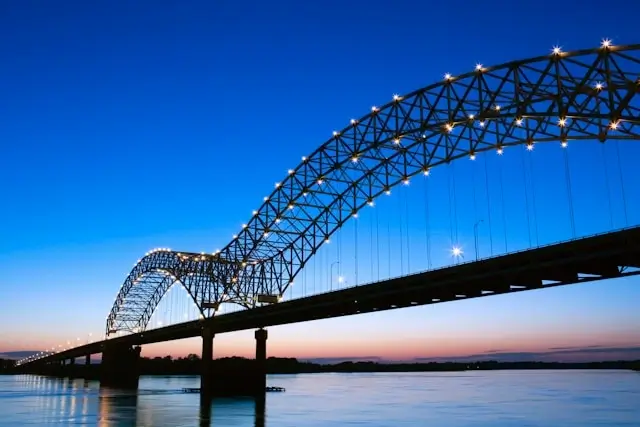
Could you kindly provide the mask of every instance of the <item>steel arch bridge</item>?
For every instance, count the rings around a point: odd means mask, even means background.
[[[394,95],[392,101],[351,122],[289,172],[240,231],[224,248],[213,254],[178,252],[167,249],[153,250],[138,261],[122,285],[107,320],[107,334],[119,331],[134,332],[143,331],[164,294],[175,283],[180,283],[198,306],[202,317],[212,316],[221,303],[235,303],[247,308],[255,307],[259,294],[281,296],[315,253],[346,221],[383,194],[417,174],[428,175],[431,168],[464,157],[474,158],[477,153],[494,150],[499,154],[508,147],[525,144],[528,149],[539,143],[558,142],[565,146],[574,140],[640,140],[640,45],[615,46],[605,39],[599,48],[566,52],[557,47],[548,55],[488,67],[478,64],[473,71],[457,76],[445,74],[443,80],[405,95]]]

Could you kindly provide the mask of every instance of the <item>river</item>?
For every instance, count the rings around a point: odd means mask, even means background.
[[[209,407],[201,408],[199,394],[182,394],[182,387],[199,387],[199,377],[141,377],[137,394],[124,393],[99,387],[97,382],[28,376],[0,376],[0,427],[77,425],[178,427],[183,426],[244,426],[293,427],[363,426],[374,427],[431,426],[460,427],[464,426],[489,427],[613,427],[640,426],[640,373],[628,371],[477,371],[444,373],[377,373],[276,375],[268,377],[268,385],[286,387],[285,393],[268,393],[264,411],[251,399],[215,399]]]

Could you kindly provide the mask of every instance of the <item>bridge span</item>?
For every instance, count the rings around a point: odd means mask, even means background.
[[[636,275],[640,273],[640,226],[602,234],[439,269],[266,306],[169,326],[92,343],[56,353],[22,364],[21,369],[28,370],[44,364],[73,359],[103,352],[110,346],[129,347],[199,336],[203,336],[203,355],[211,351],[208,347],[216,334],[258,328],[257,334],[265,327],[431,304],[560,286]]]
[[[256,385],[264,389],[266,374],[266,327],[493,295],[635,275],[640,272],[640,227],[630,227],[618,142],[640,140],[640,45],[616,46],[604,39],[598,48],[566,52],[557,46],[549,54],[490,67],[477,64],[474,70],[458,75],[445,74],[442,80],[405,95],[394,95],[391,101],[350,122],[288,172],[228,244],[211,254],[160,250],[151,251],[138,260],[120,287],[106,322],[107,339],[21,361],[18,370],[33,371],[66,360],[102,353],[102,381],[137,385],[136,365],[141,345],[198,336],[203,337],[202,389],[211,389],[213,344],[215,334],[256,328]],[[261,297],[280,300],[338,231],[398,185],[404,187],[417,175],[429,176],[434,167],[446,168],[460,159],[475,160],[477,155],[492,153],[496,159],[515,146],[522,149],[524,209],[514,213],[525,217],[530,250],[434,269],[429,259],[429,271],[261,306]],[[587,141],[597,142],[599,150],[613,140],[620,181],[619,189],[625,228],[614,231],[613,204],[606,155],[601,157],[609,217],[608,233],[577,239],[568,144],[584,146]],[[535,197],[531,161],[523,158],[537,146],[553,143],[562,148],[569,222],[573,240],[539,247]],[[146,331],[161,300],[175,283],[182,286],[203,318]],[[486,161],[484,174],[490,247],[493,248],[491,206],[500,205],[505,252],[508,237],[501,165],[498,177],[490,180]],[[450,170],[448,216],[453,255],[462,255],[458,234],[455,174]],[[479,215],[473,186],[471,225],[474,230],[477,257]],[[218,312],[222,305],[237,304],[246,310],[225,314]],[[430,225],[426,225],[426,258],[430,258]],[[499,199],[490,200],[491,188],[495,183]],[[373,255],[374,241],[371,227],[371,261],[380,259]],[[375,247],[380,246],[377,221]],[[547,210],[557,213],[557,204]],[[545,175],[552,169],[545,163]]]

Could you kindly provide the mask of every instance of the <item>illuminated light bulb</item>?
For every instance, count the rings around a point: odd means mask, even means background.
[[[601,47],[606,49],[612,46],[612,40],[610,39],[606,39],[606,38],[601,41]]]
[[[500,111],[501,108],[500,105],[495,105],[494,108],[496,111]]]
[[[308,196],[308,191],[307,193],[306,191],[302,193],[304,197]]]
[[[603,83],[599,82],[597,82],[594,86],[595,89],[598,90],[602,90],[604,86]]]
[[[564,118],[560,118],[558,121],[558,126],[563,127],[566,125],[566,119]]]
[[[445,73],[444,75],[444,79],[448,81],[452,79],[452,75],[449,73]]]
[[[393,140],[394,144],[398,145],[399,143],[400,145],[400,138],[396,137]]]
[[[400,95],[396,94],[393,95],[393,99],[396,103],[397,102],[402,100],[402,97]]]
[[[568,144],[568,141],[566,140],[562,140],[561,143],[561,147],[563,148],[567,148]]]
[[[280,223],[281,222],[281,218],[280,217],[276,217],[275,221],[276,223]]]
[[[242,224],[242,228],[245,229],[247,228],[247,224]]]
[[[291,175],[295,173],[295,171],[293,169],[289,169],[288,172],[289,175]]]
[[[468,117],[471,121],[472,120],[475,118],[475,115],[473,114],[469,114]]]
[[[479,123],[480,127],[484,127],[485,125],[485,121],[480,121]]]
[[[534,144],[530,142],[526,144],[526,148],[528,151],[532,151],[534,148]]]
[[[357,212],[356,212],[352,214],[353,218],[356,218],[357,220],[358,216]]]
[[[267,196],[266,196],[262,199],[266,202],[267,201],[269,201],[269,197]]]
[[[323,184],[323,179],[318,179],[317,182],[318,186],[319,185]]]
[[[357,156],[353,156],[351,159],[351,160],[353,163],[357,163],[358,162],[358,158]]]
[[[461,247],[457,246],[453,246],[451,250],[452,255],[455,257],[460,257],[463,255],[463,251]]]
[[[325,243],[329,244],[330,242],[330,241],[329,237],[326,237],[324,241]]]
[[[429,168],[425,168],[424,170],[423,168],[423,172],[424,176],[429,176],[430,174],[430,170]]]
[[[475,160],[476,158],[476,157],[475,153],[470,153],[470,157],[469,155],[470,160]]]
[[[237,233],[236,235],[235,233],[232,237],[233,239],[237,239],[238,237]]]
[[[497,150],[497,154],[499,155],[503,155],[504,150],[503,149],[502,147],[498,147]]]
[[[560,55],[562,52],[562,48],[559,46],[554,46],[552,50],[552,53],[555,55]]]
[[[448,123],[446,124],[445,125],[445,129],[449,132],[451,132],[453,130],[454,126],[452,124]]]
[[[351,125],[355,125],[357,124],[357,120],[353,119],[350,120]]]
[[[275,188],[280,188],[281,184],[280,182],[276,182],[275,184]]]
[[[338,283],[344,283],[345,279],[343,276],[339,276],[338,279]]]
[[[619,121],[615,121],[611,122],[609,126],[611,130],[617,130],[617,129],[619,125]]]
[[[379,111],[378,107],[376,106],[372,106],[371,109],[372,112],[374,113]]]
[[[269,236],[269,232],[267,231],[264,232],[264,237],[268,237]]]
[[[302,156],[302,158],[301,158],[303,162],[306,162],[307,161],[307,157],[306,156]]]
[[[385,189],[385,194],[387,195],[391,195],[391,191],[392,190],[388,189],[386,191]]]
[[[517,126],[521,126],[523,122],[524,121],[520,118],[517,118],[515,121],[515,122]]]
[[[257,210],[253,210],[252,213],[253,217],[254,216],[258,214],[258,211]]]
[[[367,204],[372,207],[374,206],[374,202],[371,198],[370,200],[368,200]]]
[[[404,185],[409,185],[410,182],[408,177],[405,177],[402,182],[403,182]]]
[[[477,63],[475,67],[475,70],[478,71],[482,71],[483,67],[483,65],[479,63]]]
[[[294,203],[293,205],[292,203],[288,205],[288,209],[290,210],[294,209]]]

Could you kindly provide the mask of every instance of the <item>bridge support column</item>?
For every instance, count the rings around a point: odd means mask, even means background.
[[[74,365],[75,363],[75,358],[71,358],[70,360],[69,358],[69,363],[70,365]]]
[[[87,354],[85,357],[85,365],[87,365],[87,366],[91,364],[91,354]]]
[[[259,392],[264,393],[266,386],[266,380],[267,368],[266,364],[267,360],[266,353],[266,346],[268,335],[267,330],[261,328],[261,329],[255,331],[256,347],[256,358],[255,356],[256,364],[256,373],[257,377],[256,382],[256,386],[259,387]]]
[[[138,346],[133,347],[125,345],[116,345],[107,343],[103,349],[100,371],[100,380],[101,386],[128,389],[137,389],[139,376],[138,369],[138,364],[140,356],[141,348]]]
[[[210,396],[213,392],[213,371],[212,367],[213,361],[213,343],[214,335],[210,328],[203,328],[201,333],[202,337],[202,353],[201,360],[202,358],[201,375],[201,396]]]

